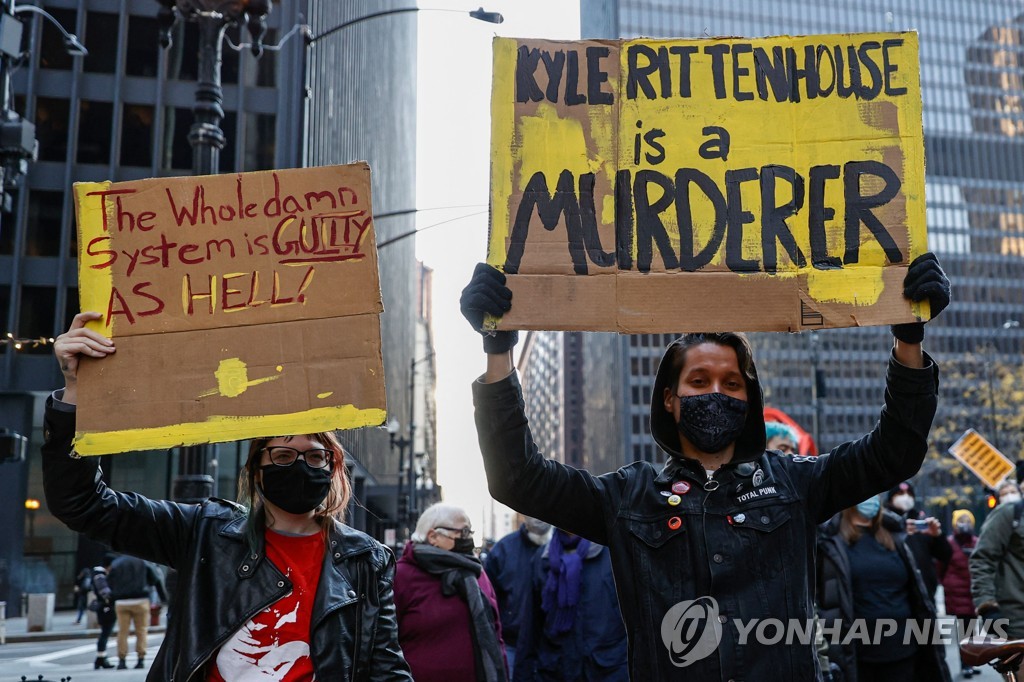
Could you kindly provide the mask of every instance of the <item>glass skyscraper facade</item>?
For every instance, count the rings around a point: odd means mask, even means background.
[[[199,40],[196,24],[178,22],[170,48],[161,50],[156,16],[160,5],[152,0],[48,0],[40,5],[87,46],[87,58],[68,56],[60,32],[35,15],[27,15],[24,44],[27,60],[14,72],[14,109],[35,124],[40,153],[0,221],[0,333],[20,338],[50,338],[65,330],[78,308],[76,238],[71,185],[80,181],[120,181],[191,173],[192,153],[187,137],[196,95]],[[227,145],[220,153],[221,173],[365,161],[371,163],[374,215],[415,209],[416,16],[409,13],[363,21],[305,45],[300,28],[307,23],[316,37],[352,19],[408,3],[370,1],[303,0],[273,3],[261,58],[223,43],[222,75]],[[97,564],[104,550],[81,540],[46,512],[38,451],[42,438],[43,401],[63,381],[48,345],[0,346],[0,426],[29,436],[29,461],[0,465],[0,599],[8,602],[8,616],[16,615],[22,592],[57,592],[59,606],[67,601],[76,566]],[[380,278],[385,307],[382,339],[389,411],[406,424],[412,406],[407,386],[410,360],[429,354],[430,337],[417,343],[417,273],[413,238],[398,240],[380,251]],[[394,484],[398,482],[400,462],[383,428],[344,433],[356,489],[349,522],[383,539],[383,528],[395,525]],[[101,465],[114,488],[169,499],[181,457],[174,453],[131,453],[103,458]],[[247,455],[245,443],[212,445],[210,473],[215,477],[217,496],[234,499],[238,472]],[[413,231],[411,214],[374,219],[378,242]],[[419,426],[428,461],[435,462],[432,409]],[[228,29],[227,39],[236,46],[250,39],[245,27]],[[418,388],[425,393],[431,367],[419,365]],[[25,512],[26,497],[43,501],[40,510]],[[376,486],[391,489],[378,497],[371,493]]]
[[[968,355],[985,358],[989,364],[1019,365],[1024,337],[1024,49],[1024,6],[1011,0],[926,0],[825,2],[809,0],[733,0],[727,3],[716,0],[589,0],[581,3],[581,37],[586,38],[754,36],[916,30],[919,34],[924,127],[927,162],[926,187],[929,248],[937,253],[954,286],[954,303],[929,327],[925,346],[947,370]],[[767,390],[767,403],[785,410],[810,431],[817,420],[820,447],[829,448],[867,432],[877,419],[890,336],[878,327],[799,334],[752,334],[759,371]],[[616,389],[621,400],[604,413],[621,437],[596,439],[626,450],[624,461],[659,457],[646,430],[649,392],[666,336],[618,337],[588,335],[603,357],[604,376],[587,375],[587,395]],[[992,434],[992,410],[962,400],[963,384],[944,382],[937,423],[950,423],[949,441],[968,427]],[[1002,434],[1001,447],[1013,459],[1024,458],[1022,434]],[[937,472],[930,485],[950,483]],[[935,443],[941,451],[950,443]]]

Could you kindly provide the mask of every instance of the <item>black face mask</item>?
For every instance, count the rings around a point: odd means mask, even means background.
[[[453,540],[454,545],[452,551],[458,553],[472,555],[475,549],[475,541],[471,538],[462,538],[460,537]]]
[[[267,500],[286,512],[294,514],[304,514],[315,509],[326,498],[331,486],[331,472],[329,468],[315,469],[309,467],[303,462],[296,460],[292,465],[284,467],[272,464],[260,467],[262,474],[262,492]]]
[[[747,414],[748,402],[720,393],[711,393],[693,396],[680,397],[680,418],[677,425],[680,433],[698,449],[705,453],[717,453],[735,441],[743,431]]]

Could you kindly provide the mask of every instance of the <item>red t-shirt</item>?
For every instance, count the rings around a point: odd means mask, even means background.
[[[282,682],[311,682],[315,677],[309,647],[311,616],[321,570],[325,547],[323,533],[306,536],[284,535],[268,529],[265,534],[267,558],[291,581],[293,588],[291,592],[256,615],[224,643],[216,655],[207,682],[245,682],[251,680]]]

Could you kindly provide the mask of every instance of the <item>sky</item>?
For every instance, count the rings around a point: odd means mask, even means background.
[[[424,231],[417,235],[417,257],[433,269],[433,328],[437,370],[438,482],[443,488],[444,501],[466,508],[480,543],[486,535],[501,535],[507,528],[508,512],[499,506],[492,511],[473,419],[471,384],[486,368],[480,337],[471,329],[459,311],[459,297],[477,262],[485,260],[488,217],[490,138],[491,39],[496,36],[579,39],[579,0],[492,0],[484,4],[484,9],[504,14],[502,25],[487,24],[453,12],[422,11],[418,13],[417,158],[417,228]],[[473,10],[476,5],[448,0],[423,1],[423,7]],[[425,210],[439,207],[458,207],[441,210]]]

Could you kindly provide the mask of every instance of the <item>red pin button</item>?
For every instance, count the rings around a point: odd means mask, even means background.
[[[684,481],[677,481],[672,484],[671,489],[673,493],[681,495],[686,493],[690,491],[691,486],[688,482]]]
[[[672,531],[677,530],[681,527],[682,522],[681,517],[675,516],[668,519],[668,526]]]

